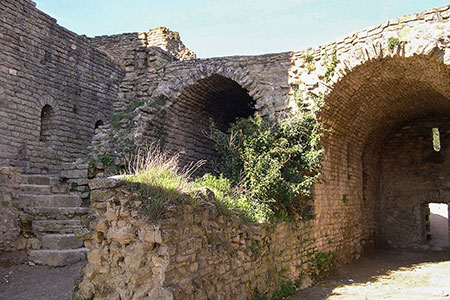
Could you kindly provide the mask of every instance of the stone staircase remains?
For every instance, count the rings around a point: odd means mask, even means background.
[[[28,260],[32,263],[53,266],[62,266],[75,263],[86,258],[87,249],[83,247],[83,242],[75,237],[75,231],[82,227],[81,218],[88,213],[88,207],[82,207],[82,200],[78,194],[70,192],[68,184],[61,184],[58,177],[49,175],[22,175],[22,183],[20,187],[19,202],[21,205],[23,212],[22,230],[26,231],[29,237],[28,242],[28,248],[31,248],[28,253]]]

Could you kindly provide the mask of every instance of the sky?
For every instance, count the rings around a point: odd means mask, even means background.
[[[399,17],[431,8],[450,4],[449,1],[433,0],[257,0],[100,0],[35,0],[38,8],[57,19],[59,25],[77,33],[89,36],[107,35],[131,32],[142,32],[158,26],[164,26],[174,31],[178,31],[184,44],[201,58],[237,55],[251,55],[282,52],[305,49],[332,41],[351,33]]]

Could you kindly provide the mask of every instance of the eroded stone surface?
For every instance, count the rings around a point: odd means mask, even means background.
[[[282,280],[294,280],[309,267],[308,263],[316,251],[314,239],[314,221],[300,221],[289,223],[252,225],[243,223],[237,216],[219,216],[214,202],[194,205],[187,201],[176,203],[169,207],[161,220],[157,221],[150,220],[144,211],[138,190],[130,190],[128,185],[111,185],[107,180],[104,185],[98,183],[102,180],[97,179],[95,194],[92,203],[93,212],[96,219],[90,223],[91,233],[85,236],[85,245],[89,248],[88,259],[83,281],[80,286],[80,293],[85,297],[94,296],[94,299],[114,299],[119,297],[129,299],[247,299],[254,295],[256,289],[263,293],[276,290]]]

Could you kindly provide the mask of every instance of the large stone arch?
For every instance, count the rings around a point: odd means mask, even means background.
[[[323,139],[325,151],[322,179],[315,187],[315,209],[319,226],[331,234],[318,237],[318,245],[325,250],[337,249],[339,257],[344,261],[357,257],[366,246],[370,248],[377,242],[380,246],[405,247],[421,246],[420,210],[424,202],[445,190],[444,185],[430,187],[419,196],[412,197],[408,190],[417,191],[417,181],[420,176],[408,176],[406,166],[409,158],[394,150],[396,145],[405,152],[405,145],[413,143],[411,136],[427,134],[431,138],[431,126],[446,128],[445,121],[450,115],[450,23],[443,21],[438,12],[432,12],[416,20],[394,21],[356,33],[339,41],[313,49],[292,54],[292,66],[290,72],[290,82],[293,89],[298,87],[298,93],[307,103],[318,96],[324,99],[325,105],[321,117],[328,129]],[[446,164],[424,163],[416,168],[439,168],[434,174],[434,183],[442,174]],[[421,157],[430,157],[432,149],[431,139],[427,147],[422,147],[423,153],[416,153]],[[414,217],[402,223],[402,216],[396,213],[403,209]],[[415,129],[412,133],[404,137],[403,127]],[[393,176],[398,165],[403,167],[401,174]],[[413,235],[404,234],[404,227],[415,231]],[[396,201],[403,204],[396,206],[386,205]],[[402,234],[406,238],[391,241]],[[450,152],[443,151],[439,156],[444,157]],[[391,235],[386,234],[387,230],[395,233]],[[413,229],[410,222],[416,222]]]

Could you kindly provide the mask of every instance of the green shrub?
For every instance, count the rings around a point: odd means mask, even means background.
[[[320,252],[315,255],[312,261],[314,265],[310,265],[309,271],[311,275],[320,279],[325,277],[333,273],[335,269],[335,258],[336,254],[333,250],[329,252]]]
[[[388,40],[388,46],[390,50],[392,50],[401,43],[399,39],[394,37],[389,37]]]
[[[288,111],[283,118],[275,120],[261,117],[257,115],[246,119],[241,119],[231,125],[229,132],[225,133],[212,126],[212,138],[215,142],[217,151],[222,158],[219,168],[222,174],[231,181],[232,185],[239,188],[247,206],[259,210],[259,216],[263,219],[285,219],[286,216],[304,212],[307,204],[311,199],[311,189],[315,180],[319,176],[320,162],[323,151],[319,145],[322,127],[316,117],[319,106],[307,107],[299,100],[297,110]]]
[[[295,289],[293,284],[291,281],[287,281],[287,282],[282,283],[279,289],[272,293],[272,300],[279,300],[283,299],[283,298],[294,294],[295,293]]]
[[[104,164],[102,165],[108,166],[112,165],[114,162],[114,158],[112,156],[108,155],[103,155],[100,157],[100,161]]]

